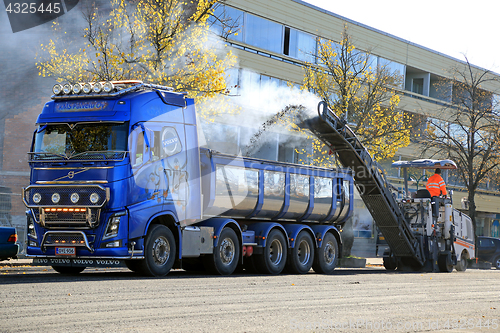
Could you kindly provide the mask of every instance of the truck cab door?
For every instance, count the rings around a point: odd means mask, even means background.
[[[162,127],[159,133],[159,139],[158,143],[161,148],[161,158],[166,184],[166,190],[163,196],[164,210],[169,210],[175,212],[179,221],[183,221],[186,216],[186,207],[189,194],[186,151],[185,146],[185,133],[183,124],[170,124]]]
[[[150,128],[143,125],[145,124],[139,124],[131,131],[129,140],[130,158],[130,163],[132,175],[129,179],[129,191],[127,201],[127,206],[129,210],[131,218],[129,224],[131,238],[143,236],[144,228],[149,218],[162,210],[163,202],[163,191],[166,187],[162,163],[159,154],[157,153],[158,149],[155,145],[155,132]]]

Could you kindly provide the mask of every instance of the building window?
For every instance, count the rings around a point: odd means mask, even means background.
[[[315,61],[316,49],[316,38],[312,35],[287,27],[285,27],[284,32],[283,54],[305,61],[312,63]]]
[[[283,37],[283,26],[274,22],[252,15],[247,13],[245,19],[245,34],[244,43],[277,53],[282,53]]]
[[[228,6],[222,5],[217,5],[214,10],[214,14],[209,19],[209,23],[211,24],[211,28],[213,32],[222,37],[237,41],[243,41],[244,12],[240,10]]]
[[[271,86],[275,87],[275,88],[280,86],[280,80],[276,78],[270,77],[265,75],[261,75],[260,80],[260,87],[263,88],[269,87]]]
[[[239,77],[240,77],[238,68],[231,68],[226,71],[226,83],[227,81],[226,92],[230,95],[237,95],[239,91],[240,85]]]
[[[422,78],[414,78],[412,81],[412,92],[423,95],[424,82],[424,79]]]
[[[447,102],[451,102],[452,90],[452,82],[444,78],[435,76],[431,74],[430,81],[430,89],[429,96],[433,98],[439,99]]]
[[[494,220],[493,225],[492,223],[491,233],[491,237],[493,237],[498,238],[500,235],[500,224],[498,220]]]
[[[386,69],[389,73],[389,74],[394,76],[395,80],[392,85],[396,87],[404,89],[405,73],[406,70],[405,65],[392,61],[379,57],[378,58],[378,67],[379,71],[382,68]],[[423,91],[423,86],[422,89]]]
[[[492,97],[492,113],[498,116],[500,115],[500,95],[493,94]]]

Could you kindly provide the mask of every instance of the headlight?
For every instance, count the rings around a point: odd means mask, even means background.
[[[33,220],[30,215],[27,217],[28,221],[28,235],[33,238],[36,239],[37,237],[35,228]]]
[[[82,90],[82,85],[79,83],[75,83],[77,84],[73,85],[72,89],[74,94],[79,94]]]
[[[103,91],[107,93],[109,93],[114,90],[114,86],[113,83],[110,82],[106,82],[103,86]]]
[[[71,202],[75,204],[79,201],[79,195],[77,193],[73,193],[70,198]]]
[[[60,197],[59,193],[54,193],[51,198],[52,202],[55,204],[56,204],[60,201]]]
[[[63,87],[63,93],[67,95],[70,94],[71,94],[72,90],[72,85],[68,83],[69,84],[65,84]]]
[[[90,200],[92,204],[96,204],[99,200],[100,198],[98,194],[96,193],[92,193],[90,196]]]
[[[90,83],[86,83],[84,84],[82,89],[85,94],[89,94],[92,90],[92,84]]]
[[[109,219],[108,223],[103,239],[106,239],[111,238],[117,236],[119,227],[120,220],[120,216],[114,216]]]
[[[35,193],[33,196],[33,202],[37,204],[40,203],[40,202],[42,198],[41,194],[39,193]]]
[[[92,89],[94,93],[100,93],[102,90],[102,84],[98,82],[94,84]]]
[[[63,89],[62,85],[58,84],[57,84],[53,86],[52,90],[54,94],[54,95],[58,95],[61,94],[61,93]]]

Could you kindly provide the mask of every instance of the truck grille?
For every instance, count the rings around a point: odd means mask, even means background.
[[[97,227],[99,220],[99,215],[100,209],[82,208],[40,208],[37,214],[35,214],[35,219],[47,228],[56,227],[77,227],[81,228],[90,227]]]

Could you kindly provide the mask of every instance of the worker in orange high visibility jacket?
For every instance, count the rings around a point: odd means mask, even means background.
[[[438,168],[435,170],[435,174],[430,177],[427,181],[426,189],[430,192],[431,196],[431,197],[443,195],[447,195],[446,186],[444,181],[440,174],[441,174],[441,169]]]

